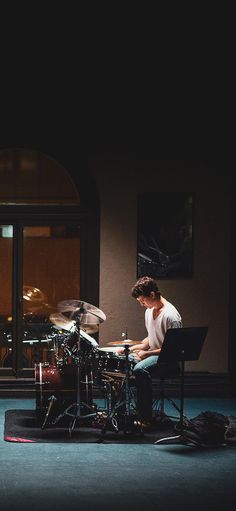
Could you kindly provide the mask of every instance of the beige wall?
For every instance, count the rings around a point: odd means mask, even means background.
[[[223,173],[221,177],[209,174],[207,169],[186,168],[183,172],[180,167],[176,170],[174,162],[164,165],[156,161],[137,161],[130,159],[105,159],[91,158],[89,163],[91,172],[97,184],[100,200],[101,215],[100,234],[100,307],[105,313],[108,319],[100,326],[99,341],[102,347],[110,341],[120,340],[122,333],[127,326],[129,338],[139,340],[146,335],[144,324],[144,311],[131,296],[130,290],[136,279],[137,233],[137,194],[144,191],[183,192],[192,192],[194,196],[194,228],[193,232],[194,246],[194,267],[193,278],[182,280],[159,280],[159,286],[163,295],[179,309],[185,326],[195,326],[208,325],[209,331],[199,361],[186,363],[186,369],[196,371],[227,372],[228,358],[228,298],[229,294],[230,188]]]

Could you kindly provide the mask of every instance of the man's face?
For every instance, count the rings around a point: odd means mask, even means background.
[[[153,307],[154,303],[154,301],[155,297],[153,296],[154,294],[152,291],[149,296],[146,296],[142,295],[138,297],[137,296],[137,300],[142,307],[151,308]]]

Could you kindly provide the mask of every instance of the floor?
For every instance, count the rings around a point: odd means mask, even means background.
[[[34,409],[35,403],[33,399],[5,398],[0,401],[0,447],[1,469],[0,475],[1,507],[4,511],[17,510],[21,507],[26,511],[64,510],[73,511],[121,510],[125,508],[132,510],[153,511],[174,509],[191,510],[215,510],[235,508],[236,492],[236,449],[232,447],[217,447],[200,449],[184,445],[116,444],[105,444],[17,443],[7,442],[3,440],[4,415],[6,410],[20,408]],[[184,411],[188,418],[192,418],[201,412],[209,410],[229,415],[236,415],[236,399],[198,398],[186,398]],[[167,403],[165,413],[172,413],[171,406]]]

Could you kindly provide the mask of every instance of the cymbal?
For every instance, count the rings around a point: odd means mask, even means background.
[[[80,329],[83,331],[88,334],[92,334],[98,332],[99,328],[99,325],[98,324],[84,325],[85,324],[81,325]]]
[[[60,313],[54,313],[49,316],[50,321],[53,323],[56,328],[73,332],[75,331],[75,321],[71,321],[62,314]]]
[[[23,299],[27,301],[27,302],[40,303],[45,302],[46,298],[45,294],[39,289],[35,287],[25,285],[24,287],[23,285]]]
[[[123,341],[114,341],[108,342],[108,345],[120,347],[124,347],[126,345],[130,346],[133,345],[139,344],[139,342],[130,340],[127,340]]]
[[[60,313],[50,314],[49,318],[56,328],[73,332],[75,332],[76,328],[76,322],[73,320],[70,321],[67,317]],[[98,332],[98,327],[100,327],[96,324],[91,324],[93,325],[81,325],[80,329],[86,333],[88,334],[92,334]]]
[[[66,312],[70,312],[70,320],[79,321],[81,325],[86,325],[97,324],[102,322],[106,320],[106,315],[98,308],[86,302],[74,299],[69,299],[71,300],[66,300],[59,302],[57,306],[62,313]]]

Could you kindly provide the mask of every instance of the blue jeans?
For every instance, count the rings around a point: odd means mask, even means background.
[[[136,363],[133,369],[133,374],[135,377],[136,386],[137,394],[137,410],[140,420],[146,420],[151,421],[152,417],[152,378],[158,372],[157,363],[158,359],[158,355],[152,355],[141,361]]]

